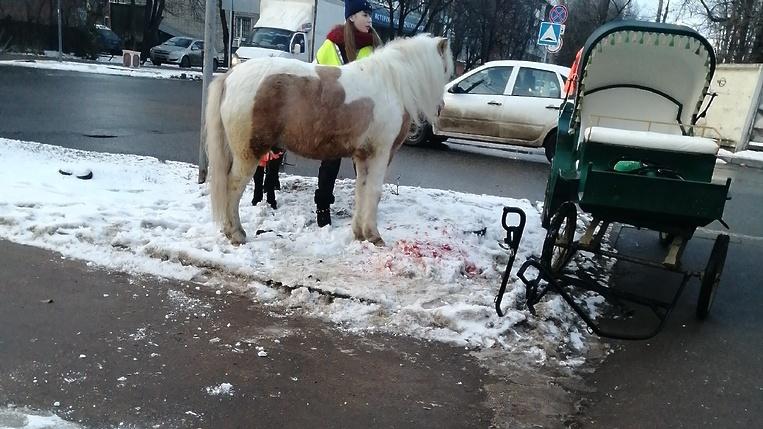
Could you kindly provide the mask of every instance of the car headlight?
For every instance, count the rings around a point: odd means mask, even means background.
[[[241,63],[241,59],[235,54],[233,54],[231,58],[231,68]]]

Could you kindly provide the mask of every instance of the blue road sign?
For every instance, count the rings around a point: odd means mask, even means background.
[[[562,5],[557,5],[552,8],[549,12],[549,19],[552,23],[563,24],[567,21],[568,17],[568,10],[566,6]]]
[[[556,46],[560,44],[561,38],[562,25],[557,23],[547,22],[540,22],[539,34],[537,44],[543,46]]]

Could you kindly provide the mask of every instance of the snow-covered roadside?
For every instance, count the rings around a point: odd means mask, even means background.
[[[232,278],[258,302],[299,308],[299,312],[329,320],[348,330],[379,330],[476,347],[492,347],[526,351],[535,361],[545,361],[548,349],[570,364],[578,364],[585,351],[587,334],[557,296],[539,305],[540,318],[515,309],[525,290],[514,277],[503,300],[508,314],[498,319],[492,304],[508,254],[499,245],[505,235],[500,223],[502,206],[513,205],[523,208],[529,217],[515,268],[528,256],[539,251],[545,232],[540,226],[539,209],[528,201],[447,191],[387,185],[380,204],[380,228],[388,246],[380,248],[353,240],[350,228],[353,180],[337,182],[334,226],[320,230],[314,223],[312,195],[316,179],[282,174],[278,210],[248,204],[252,189],[247,189],[241,216],[250,241],[239,247],[231,246],[211,221],[206,185],[196,184],[197,167],[183,163],[159,161],[155,158],[79,151],[35,143],[0,139],[0,154],[5,166],[0,175],[4,188],[0,209],[0,237],[21,243],[42,247],[113,269],[204,282],[215,288],[222,287],[221,278]],[[95,177],[87,181],[59,174],[59,168],[76,169],[91,168]],[[318,291],[346,294],[359,299],[329,299]],[[266,286],[268,280],[291,286],[292,290]]]
[[[115,65],[114,60],[107,57],[100,57],[97,63],[85,63],[69,61],[40,60],[30,59],[8,60],[0,61],[0,66],[12,66],[43,69],[58,70],[124,76],[166,79],[183,79],[198,80],[202,79],[202,72],[197,70],[185,69],[169,66],[165,68],[150,67],[132,69],[121,65],[121,61]]]
[[[718,158],[727,162],[754,167],[763,168],[763,151],[746,150],[737,152],[732,152],[725,149],[720,149],[718,153]]]

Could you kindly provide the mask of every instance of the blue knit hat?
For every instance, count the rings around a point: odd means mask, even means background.
[[[372,5],[366,0],[345,0],[345,19],[346,19],[355,14],[362,11],[367,11],[370,15],[372,11]]]

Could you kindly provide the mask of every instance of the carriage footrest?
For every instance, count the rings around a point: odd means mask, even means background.
[[[616,339],[633,340],[642,340],[651,338],[661,331],[668,317],[691,276],[685,273],[680,286],[670,301],[663,301],[614,289],[600,284],[586,276],[564,272],[557,276],[553,276],[537,257],[529,257],[519,270],[518,276],[526,286],[526,304],[530,312],[535,316],[536,312],[534,306],[550,291],[558,293],[583,321],[592,332],[601,337]],[[649,308],[659,322],[652,330],[643,333],[621,332],[604,328],[571,294],[571,289],[576,289],[593,292],[601,296],[610,304],[632,303]],[[616,320],[621,314],[603,320]]]

